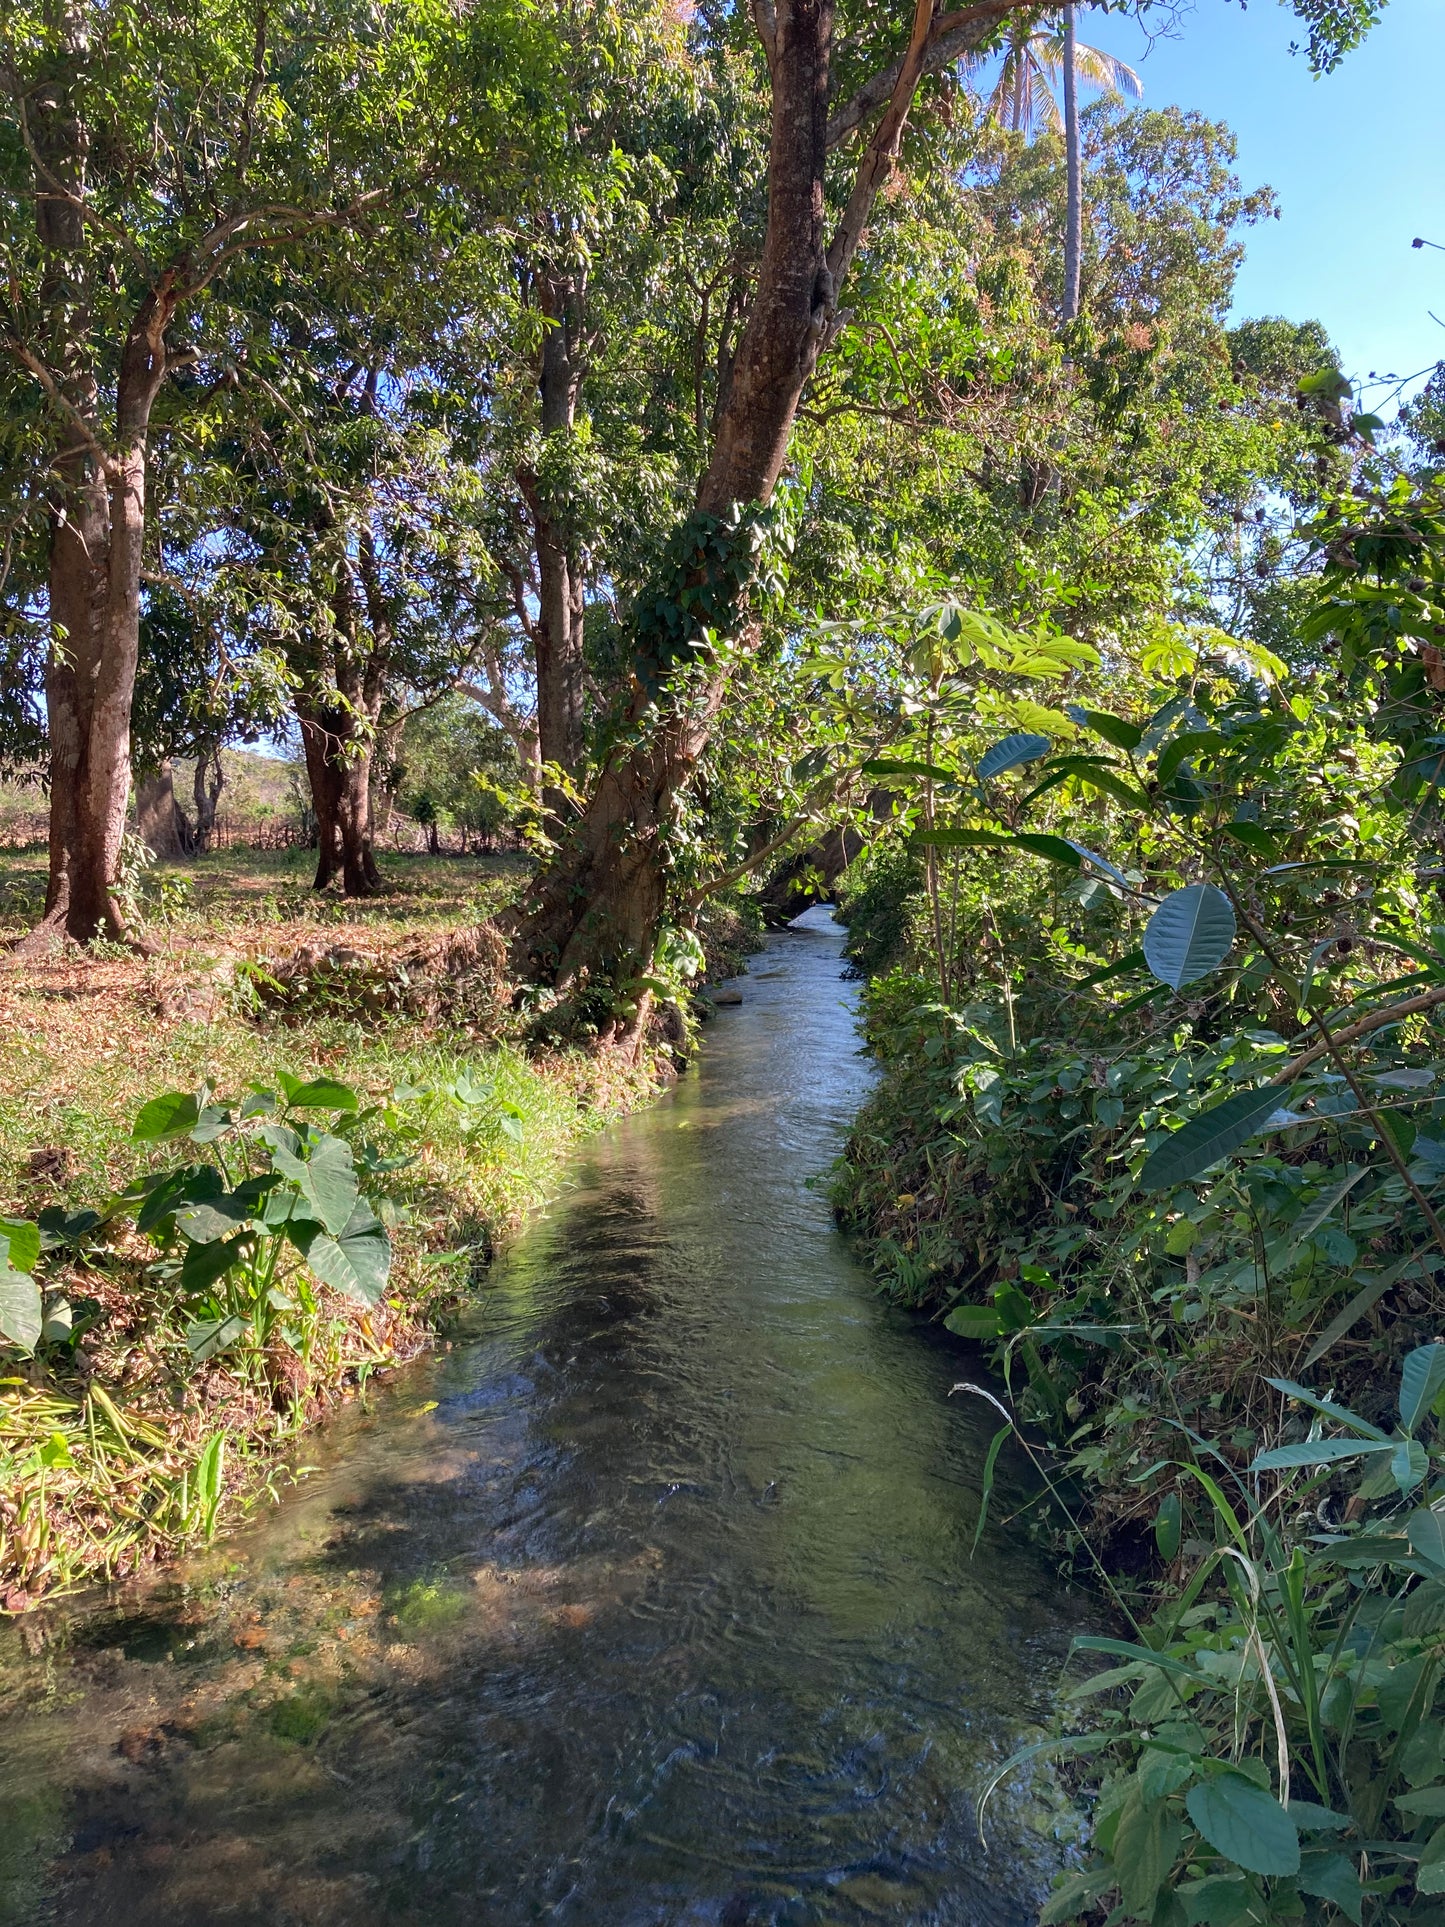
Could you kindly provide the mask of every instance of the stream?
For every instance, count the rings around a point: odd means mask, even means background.
[[[454,1344],[403,1370],[302,1445],[308,1476],[249,1526],[165,1573],[0,1635],[0,1920],[7,1927],[442,1927],[540,1922],[655,1927],[1031,1922],[1070,1829],[1062,1795],[996,1796],[982,1843],[972,1809],[987,1772],[1046,1718],[1069,1636],[1086,1610],[1012,1516],[1032,1497],[1027,1468],[1004,1457],[981,1544],[971,1553],[992,1410],[948,1389],[963,1372],[956,1344],[877,1299],[815,1189],[869,1085],[836,926],[819,910],[771,940],[708,1030],[698,1066],[659,1105],[610,1129],[575,1160],[569,1189],[488,1275]]]

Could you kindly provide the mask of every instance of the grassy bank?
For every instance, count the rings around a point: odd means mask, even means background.
[[[1238,1927],[1261,1922],[1435,1923],[1445,1917],[1445,1420],[1445,1251],[1433,1229],[1445,1176],[1445,1030],[1419,992],[1445,969],[1440,928],[1402,931],[1421,972],[1399,984],[1390,945],[1358,960],[1357,1024],[1332,1057],[1285,1007],[1275,1027],[1242,1027],[1221,1005],[1140,995],[1127,978],[1080,968],[1008,877],[988,877],[992,897],[949,1000],[928,968],[928,925],[917,859],[895,849],[854,876],[852,951],[869,975],[867,1036],[881,1073],[835,1175],[835,1205],[889,1297],[933,1314],[961,1339],[959,1380],[1004,1379],[999,1435],[1022,1439],[1059,1502],[1047,1523],[1061,1554],[1114,1601],[1118,1637],[1080,1642],[1052,1747],[1014,1769],[1030,1775],[1059,1760],[1093,1819],[1093,1851],[1053,1898],[1042,1920],[1148,1921],[1155,1927]],[[1338,871],[1298,885],[1300,924],[1318,899],[1338,929]]]
[[[145,879],[153,956],[66,953],[0,963],[0,1214],[8,1219],[17,1293],[31,1275],[43,1285],[47,1332],[31,1347],[0,1349],[0,1605],[14,1613],[49,1595],[123,1573],[208,1532],[268,1489],[287,1442],[341,1399],[417,1351],[467,1286],[470,1269],[547,1197],[575,1143],[654,1089],[651,1069],[610,1052],[524,1049],[499,946],[481,922],[513,893],[518,872],[504,860],[383,858],[387,894],[364,906],[312,898],[305,856],[230,853]],[[343,1202],[369,1208],[378,1227],[353,1248],[382,1263],[361,1277],[331,1250],[352,1248],[339,1221],[321,1279],[283,1231],[246,1246],[225,1278],[205,1278],[205,1260],[225,1239],[194,1242],[195,1211],[213,1189],[237,1195],[247,1169],[279,1200],[278,1166],[292,1143],[303,1168],[295,1208],[314,1217],[321,1158],[337,1166]],[[20,933],[37,910],[44,863],[38,852],[0,852],[0,935]],[[155,1098],[210,1089],[210,1123],[178,1112],[162,1134],[135,1135],[138,1116]],[[143,1185],[190,1170],[177,1209],[149,1222]],[[40,1226],[42,1250],[32,1269],[22,1225]],[[269,1251],[274,1277],[255,1280],[254,1248]],[[240,1316],[208,1353],[204,1328]]]

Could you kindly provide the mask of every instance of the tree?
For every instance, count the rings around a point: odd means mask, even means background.
[[[1060,17],[1046,27],[1024,18],[1010,28],[994,83],[985,101],[985,113],[1006,130],[1029,136],[1041,131],[1066,132],[1070,78],[1082,79],[1105,95],[1141,97],[1142,83],[1132,67],[1102,50],[1077,43],[1074,6],[1067,6]],[[977,54],[964,63],[964,73],[973,79],[989,68],[996,56]],[[1069,57],[1069,40],[1073,40],[1073,59]]]
[[[158,426],[185,435],[189,369],[205,375],[202,395],[228,391],[238,380],[229,287],[236,266],[266,250],[303,250],[318,259],[327,237],[361,233],[370,219],[405,212],[408,180],[417,177],[392,135],[397,100],[413,102],[407,137],[424,151],[457,121],[437,94],[471,75],[444,19],[417,0],[300,7],[227,0],[205,10],[74,1],[10,6],[0,27],[0,200],[7,288],[0,314],[6,407],[35,420],[30,471],[15,487],[28,517],[46,522],[49,647],[45,684],[51,775],[50,877],[39,939],[125,935],[111,891],[130,783],[130,715],[138,658],[153,443]]]

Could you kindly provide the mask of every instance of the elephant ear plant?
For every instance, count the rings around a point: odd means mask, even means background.
[[[219,1100],[209,1087],[161,1094],[143,1105],[132,1130],[133,1142],[169,1156],[96,1209],[44,1211],[36,1224],[0,1219],[0,1340],[21,1353],[73,1336],[66,1301],[34,1277],[38,1260],[113,1245],[126,1220],[154,1254],[146,1268],[149,1282],[180,1301],[186,1346],[196,1364],[224,1353],[236,1373],[279,1394],[303,1383],[324,1321],[323,1286],[338,1292],[370,1314],[386,1292],[393,1252],[387,1226],[399,1213],[379,1189],[388,1175],[411,1163],[419,1127],[403,1115],[407,1101],[431,1094],[405,1087],[366,1107],[355,1089],[329,1078],[306,1081],[282,1072],[274,1089],[254,1087],[236,1101]]]
[[[363,1107],[354,1089],[328,1078],[307,1082],[282,1074],[279,1090],[254,1089],[237,1103],[216,1102],[206,1086],[196,1093],[170,1092],[150,1101],[137,1116],[132,1137],[152,1145],[192,1144],[200,1156],[135,1180],[116,1200],[117,1208],[134,1212],[135,1229],[158,1246],[157,1273],[179,1290],[189,1309],[186,1343],[197,1362],[226,1351],[265,1375],[265,1359],[278,1342],[307,1361],[321,1310],[317,1286],[330,1286],[369,1311],[383,1298],[391,1266],[391,1242],[379,1209],[362,1184],[410,1162],[410,1154],[383,1156],[372,1144],[376,1125],[395,1133],[400,1122],[392,1106]]]

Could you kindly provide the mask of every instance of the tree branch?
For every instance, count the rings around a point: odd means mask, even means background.
[[[21,342],[13,336],[4,336],[0,342],[34,377],[53,406],[61,412],[76,430],[83,444],[95,460],[108,481],[115,481],[120,473],[119,466],[97,437],[93,427],[65,394],[49,369]]]
[[[933,22],[912,86],[927,73],[938,71],[980,45],[998,23],[1012,11],[1022,11],[1015,0],[985,0],[983,4],[941,16]],[[892,97],[913,51],[911,41],[909,51],[871,77],[829,120],[826,137],[829,150],[837,146],[874,112]]]

